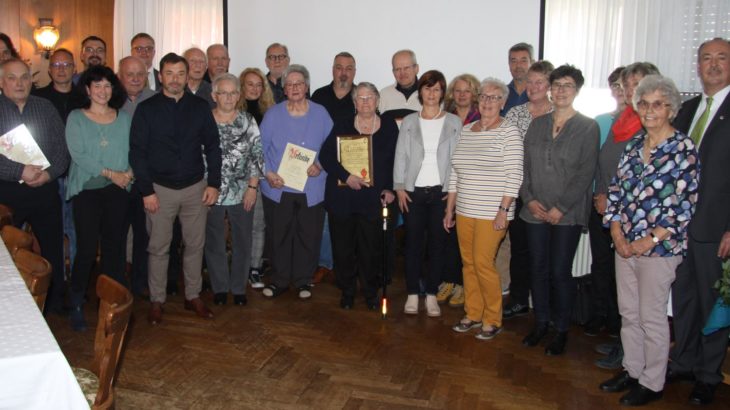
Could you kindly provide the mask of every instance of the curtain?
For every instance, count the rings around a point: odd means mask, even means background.
[[[114,16],[114,68],[121,58],[130,55],[131,46],[130,41],[133,36],[140,32],[146,32],[154,38],[156,51],[153,64],[157,69],[160,60],[166,53],[173,52],[180,54],[189,48],[195,46],[205,50],[211,44],[223,42],[223,0],[116,0]]]
[[[594,88],[607,88],[607,77],[615,67],[638,61],[654,62],[664,75],[673,79],[681,92],[701,92],[701,85],[696,74],[697,49],[703,41],[716,37],[730,38],[730,1],[726,0],[546,0],[545,57],[557,66],[567,62],[581,69],[586,80],[586,86]]]

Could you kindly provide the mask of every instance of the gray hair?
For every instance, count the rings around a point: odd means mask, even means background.
[[[392,63],[394,59],[397,55],[402,54],[406,54],[411,58],[412,62],[412,64],[416,65],[418,64],[415,52],[409,49],[404,49],[397,51],[393,54],[392,61]]]
[[[213,43],[215,44],[211,44],[206,50],[206,55],[216,48],[222,48],[225,52],[228,57],[228,51],[227,47],[223,44],[219,43]]]
[[[637,104],[645,94],[647,94],[659,91],[662,96],[667,99],[670,106],[671,112],[670,119],[674,118],[678,111],[682,102],[681,97],[672,79],[656,74],[652,74],[644,77],[639,83],[634,93],[632,102],[635,110],[637,110]]]
[[[204,59],[207,65],[207,53],[205,52],[201,49],[197,47],[191,47],[184,51],[182,55],[186,60],[189,58],[189,54],[195,51],[199,51],[204,57]],[[213,45],[208,48],[209,49],[216,45]]]
[[[487,77],[480,83],[479,94],[486,87],[494,87],[500,90],[502,94],[502,98],[506,98],[509,94],[509,91],[507,86],[504,82],[499,79],[492,77]]]
[[[289,55],[288,47],[286,45],[276,42],[271,44],[266,48],[266,55],[267,57],[270,50],[271,49],[275,47],[281,47],[285,52],[288,57]]]
[[[356,102],[357,94],[360,89],[364,88],[373,93],[376,97],[379,102],[380,96],[379,92],[377,88],[373,83],[367,82],[361,82],[356,85],[353,88],[351,95],[353,102]]]
[[[343,57],[351,59],[356,63],[354,56],[350,53],[346,51],[341,51],[343,52],[339,52],[334,58],[333,63],[334,65],[334,61],[339,57]]]
[[[534,50],[532,45],[528,43],[524,42],[521,42],[516,44],[509,48],[508,55],[514,52],[522,51],[526,51],[528,54],[531,62],[534,61]]]
[[[288,76],[292,73],[298,73],[302,75],[308,88],[309,88],[310,84],[310,76],[307,68],[302,65],[296,64],[291,64],[284,70],[281,77],[282,79],[282,83],[285,83]]]
[[[626,81],[630,75],[640,75],[643,77],[650,75],[657,75],[661,74],[658,68],[653,63],[649,62],[637,62],[627,65],[621,73],[621,79],[622,83]]]
[[[232,74],[228,73],[222,73],[215,77],[212,84],[212,89],[214,93],[218,91],[219,84],[225,81],[229,81],[235,85],[236,90],[240,90],[241,86],[240,85],[240,81],[238,77]]]
[[[28,73],[31,73],[31,69],[30,69],[29,65],[22,60],[17,58],[12,58],[12,57],[0,63],[0,77],[3,75],[5,67],[13,63],[19,63],[23,65]]]

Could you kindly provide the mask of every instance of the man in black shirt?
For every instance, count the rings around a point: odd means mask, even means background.
[[[265,63],[269,71],[266,75],[266,77],[272,90],[275,102],[280,103],[286,99],[283,88],[281,76],[284,70],[289,66],[290,60],[288,49],[285,45],[278,43],[273,43],[267,47],[265,61]]]
[[[166,298],[167,269],[173,222],[177,216],[181,222],[185,251],[183,265],[185,288],[185,308],[204,318],[212,318],[212,314],[199,297],[202,285],[201,272],[207,213],[207,208],[217,201],[221,178],[221,153],[218,130],[210,108],[205,101],[185,91],[189,67],[187,61],[177,54],[169,53],[160,61],[160,76],[162,91],[139,104],[133,117],[130,135],[130,161],[143,201],[149,227],[149,285],[151,305],[148,319],[153,325],[162,321],[162,306]],[[207,170],[207,180],[203,179]]]
[[[341,52],[335,56],[334,62],[332,68],[333,80],[330,84],[316,90],[313,94],[311,100],[324,106],[327,110],[335,125],[342,121],[352,121],[355,114],[355,108],[351,93],[356,72],[356,63],[354,57],[348,52]]]
[[[55,107],[65,124],[68,115],[70,111],[70,107],[69,103],[73,89],[74,59],[73,54],[67,49],[60,48],[54,51],[49,60],[49,75],[52,81],[47,86],[33,90],[32,94],[49,100]]]

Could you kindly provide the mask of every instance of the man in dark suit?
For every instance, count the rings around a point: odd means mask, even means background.
[[[730,44],[726,39],[716,38],[703,43],[699,48],[697,70],[703,86],[703,94],[684,103],[675,121],[675,128],[691,136],[699,150],[701,173],[696,210],[689,228],[688,255],[678,268],[672,296],[674,320],[675,344],[670,354],[671,361],[667,376],[668,382],[683,380],[694,380],[695,384],[689,399],[692,404],[710,404],[713,400],[716,387],[723,379],[721,368],[728,345],[729,327],[704,337],[701,332],[719,293],[713,289],[714,284],[722,275],[721,261],[730,255],[730,96]]]
[[[141,59],[145,64],[148,72],[147,79],[147,87],[154,91],[159,91],[161,85],[158,70],[153,68],[153,61],[155,54],[155,41],[148,33],[138,33],[131,39],[131,55]]]

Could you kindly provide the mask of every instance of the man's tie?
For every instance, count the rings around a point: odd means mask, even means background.
[[[707,97],[706,102],[707,102],[706,107],[704,111],[695,126],[692,130],[690,136],[696,146],[698,146],[704,132],[710,112],[713,99],[713,97]]]

